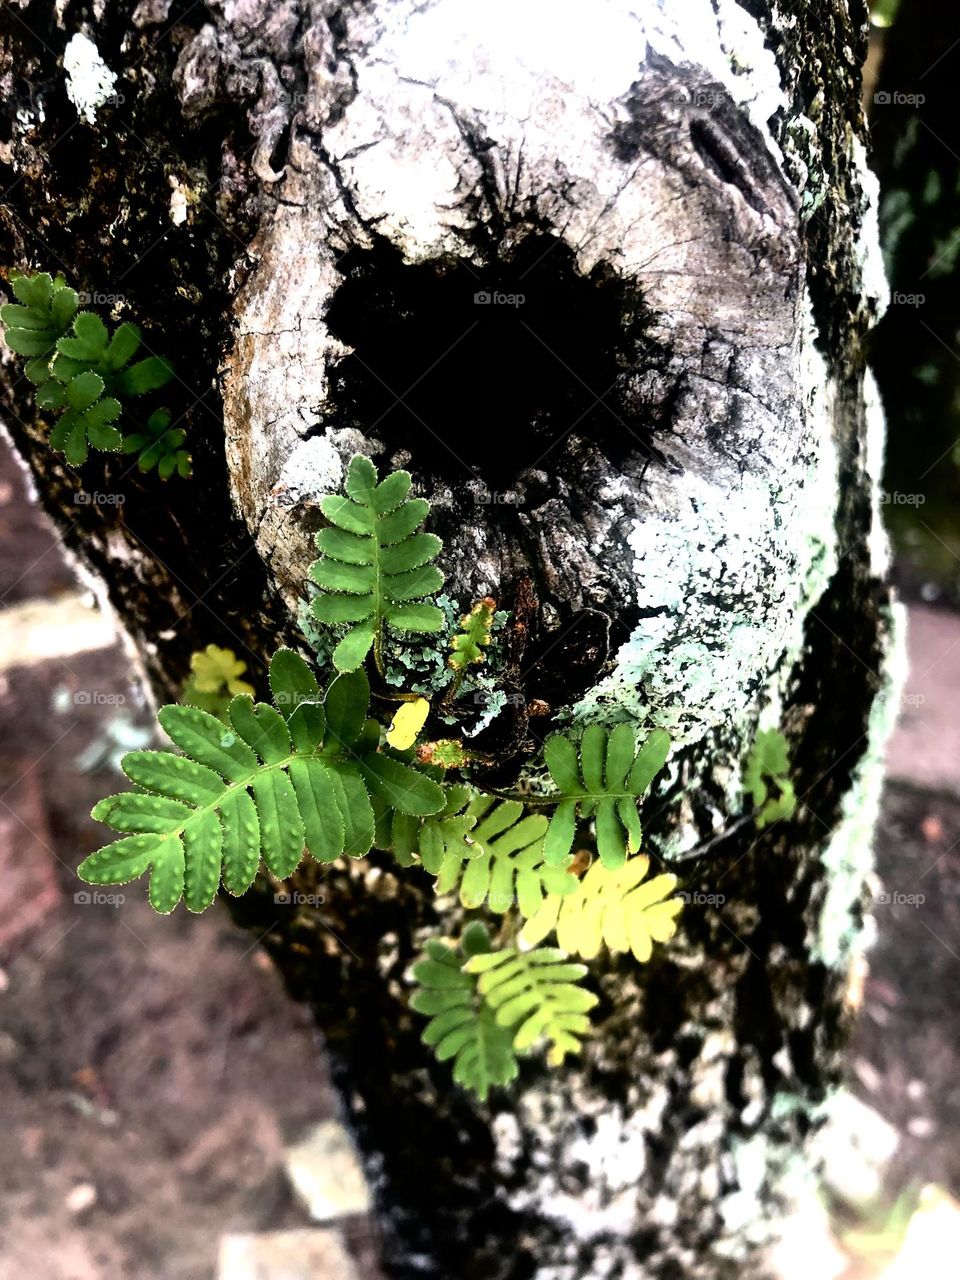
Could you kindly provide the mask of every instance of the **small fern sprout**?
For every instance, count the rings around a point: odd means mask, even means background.
[[[41,408],[64,409],[63,413],[51,433],[50,442],[52,447],[64,453],[68,463],[74,466],[82,465],[88,458],[88,446],[103,451],[118,452],[123,443],[121,433],[113,424],[121,413],[120,402],[112,396],[102,397],[105,387],[103,378],[89,370],[78,374],[65,384],[51,380],[38,389],[37,402]]]
[[[774,822],[793,818],[797,802],[794,786],[789,777],[790,764],[788,746],[784,735],[777,729],[759,730],[749,754],[743,780],[744,790],[749,794],[755,810],[755,823],[761,830]],[[771,785],[776,789],[776,795],[771,794]]]
[[[485,659],[485,650],[490,644],[497,603],[492,597],[485,597],[461,618],[459,628],[451,640],[451,653],[448,659],[448,665],[455,674],[444,697],[444,702],[450,702],[457,694],[470,665],[483,663]]]
[[[203,650],[193,653],[190,660],[191,674],[184,686],[181,701],[224,719],[232,697],[245,694],[252,695],[254,690],[252,685],[240,678],[247,669],[247,664],[238,658],[232,649],[210,644]]]
[[[148,417],[142,430],[132,433],[123,439],[123,449],[124,453],[136,453],[138,469],[142,472],[148,472],[155,468],[161,479],[166,479],[175,473],[184,478],[190,477],[192,473],[192,460],[189,452],[182,447],[186,439],[186,431],[182,428],[169,426],[173,417],[167,409],[157,409]]]
[[[75,291],[67,286],[62,277],[53,278],[47,273],[29,276],[16,272],[11,275],[10,284],[17,302],[4,305],[0,310],[0,320],[5,328],[4,338],[9,349],[26,358],[25,376],[39,387],[52,377],[49,366],[56,349],[57,340],[66,333],[77,312],[79,300]]]
[[[37,405],[42,409],[63,412],[50,435],[50,446],[61,452],[72,466],[83,465],[91,448],[114,453],[123,447],[123,438],[117,426],[122,398],[139,396],[165,385],[173,375],[172,365],[162,357],[150,356],[131,364],[142,344],[141,330],[132,323],[121,323],[112,335],[96,313],[78,310],[78,296],[61,277],[53,278],[47,273],[29,276],[14,273],[10,285],[18,301],[0,308],[6,343],[11,350],[27,358],[25,375],[37,385]],[[189,474],[179,454],[173,462],[157,468],[160,474]],[[159,453],[149,465],[160,462]]]
[[[443,770],[464,768],[470,761],[470,755],[465,749],[461,741],[456,739],[441,739],[422,744],[417,748],[417,757],[420,762],[427,765],[433,765]]]

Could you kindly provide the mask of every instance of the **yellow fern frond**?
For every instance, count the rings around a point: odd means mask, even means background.
[[[674,935],[683,902],[679,897],[669,897],[677,882],[676,876],[664,873],[642,884],[649,868],[649,859],[642,855],[631,858],[619,869],[606,868],[598,859],[588,870],[574,892],[563,896],[550,895],[522,929],[521,939],[529,945],[537,945],[554,929],[560,950],[587,958],[595,957],[604,943],[611,952],[631,951],[638,961],[645,962],[651,955],[653,941],[663,942]]]

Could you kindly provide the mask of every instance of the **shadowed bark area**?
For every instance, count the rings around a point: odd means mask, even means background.
[[[295,624],[323,493],[337,486],[352,451],[408,466],[434,508],[450,595],[461,607],[489,592],[513,612],[504,681],[515,721],[490,729],[514,749],[505,777],[516,777],[557,714],[669,728],[677,747],[665,785],[643,811],[650,848],[682,872],[684,889],[725,900],[686,908],[678,936],[646,965],[605,957],[593,966],[598,1028],[581,1061],[553,1074],[529,1060],[516,1089],[476,1106],[418,1042],[423,1020],[407,1011],[408,968],[428,931],[457,932],[463,912],[435,898],[423,872],[396,874],[388,858],[297,873],[297,888],[324,894],[323,911],[277,905],[267,883],[230,907],[240,924],[258,930],[296,997],[311,1002],[378,1198],[387,1270],[394,1276],[732,1278],[762,1274],[769,1224],[787,1212],[818,1105],[839,1079],[847,969],[856,951],[883,728],[874,713],[891,627],[873,492],[878,431],[864,387],[859,343],[881,304],[860,139],[861,9],[828,4],[600,5],[586,28],[547,40],[507,12],[468,14],[453,3],[116,3],[10,4],[0,18],[0,75],[5,93],[0,240],[4,267],[61,269],[78,289],[117,296],[116,315],[143,324],[148,346],[177,362],[170,405],[189,428],[196,479],[163,485],[118,458],[95,457],[78,475],[53,454],[16,363],[4,363],[3,418],[68,546],[99,576],[139,647],[158,697],[177,696],[192,651],[212,641],[234,647],[264,693],[263,663],[281,641],[303,644]],[[741,814],[740,768],[761,714],[788,734],[801,806],[795,819],[760,834]],[[81,29],[117,77],[116,96],[82,121],[66,91],[62,51]],[[123,506],[76,505],[79,487],[128,495]],[[527,717],[533,699],[547,701],[550,715]]]

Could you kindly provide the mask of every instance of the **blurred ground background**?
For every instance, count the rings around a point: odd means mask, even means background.
[[[115,763],[124,750],[146,744],[149,722],[129,656],[65,560],[58,539],[27,498],[18,466],[0,446],[0,1115],[0,1280],[380,1280],[366,1194],[341,1128],[309,1015],[286,999],[269,961],[217,908],[201,917],[155,918],[139,885],[122,895],[85,893],[72,869],[101,839],[88,813],[93,801],[122,785]],[[956,997],[960,958],[960,540],[960,135],[953,84],[960,55],[960,9],[922,0],[878,0],[865,91],[881,188],[881,231],[894,300],[871,345],[891,430],[885,506],[896,549],[895,577],[910,608],[910,675],[903,695],[877,847],[877,879],[871,887],[876,934],[867,969],[851,978],[851,999],[860,1008],[849,1056],[850,1095],[827,1128],[829,1234],[802,1225],[781,1256],[782,1280],[953,1280],[960,1269],[960,1017]]]

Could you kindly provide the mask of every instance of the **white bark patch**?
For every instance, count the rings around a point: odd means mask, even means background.
[[[66,91],[81,120],[93,126],[96,122],[96,111],[114,95],[117,77],[103,61],[95,44],[83,33],[74,33],[67,45],[64,53],[63,64],[66,75]]]

